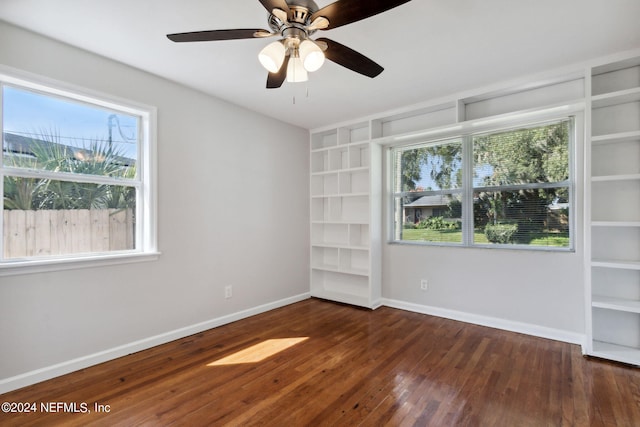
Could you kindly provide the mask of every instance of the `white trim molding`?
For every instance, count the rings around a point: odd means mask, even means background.
[[[136,223],[134,238],[134,248],[120,251],[108,250],[104,252],[66,253],[51,255],[0,258],[0,276],[27,274],[108,265],[157,260],[160,254],[158,250],[157,237],[158,230],[157,221],[157,107],[125,99],[72,84],[10,67],[0,64],[0,102],[3,95],[2,88],[8,85],[19,91],[35,92],[49,99],[59,98],[78,105],[86,104],[87,108],[107,110],[128,114],[137,118],[139,134],[135,144],[137,148],[136,163],[137,175],[132,178],[125,178],[46,170],[29,167],[11,167],[0,162],[0,180],[7,176],[35,179],[42,179],[110,185],[125,185],[130,188],[135,188],[137,192],[135,213]],[[0,138],[5,130],[0,119]],[[0,229],[2,229],[2,217],[0,217]],[[0,159],[4,155],[0,151]]]
[[[521,322],[470,313],[437,307],[406,302],[398,300],[383,298],[382,302],[383,306],[424,314],[440,317],[472,324],[494,328],[563,342],[580,345],[584,354],[586,339],[584,334],[552,328]]]
[[[63,375],[140,351],[144,350],[233,322],[311,298],[309,292],[290,297],[248,309],[177,329],[102,351],[81,357],[0,380],[0,394],[5,393]]]

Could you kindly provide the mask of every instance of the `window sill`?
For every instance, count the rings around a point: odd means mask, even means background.
[[[441,247],[454,248],[477,249],[502,250],[519,251],[545,252],[564,253],[574,253],[577,251],[572,247],[555,247],[547,246],[525,245],[499,244],[481,244],[465,245],[461,243],[433,242],[428,242],[412,240],[403,241],[393,240],[388,240],[386,244],[404,246],[425,247]]]
[[[92,255],[72,257],[67,257],[58,259],[28,260],[19,260],[8,263],[0,264],[0,277],[5,276],[19,275],[48,272],[97,267],[154,261],[159,258],[160,252],[146,252],[144,253],[121,253],[102,255]]]

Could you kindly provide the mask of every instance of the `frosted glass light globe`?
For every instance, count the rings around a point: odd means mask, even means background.
[[[265,69],[272,73],[277,72],[281,67],[285,57],[286,50],[284,46],[279,40],[275,42],[271,43],[261,50],[258,56],[258,59]]]
[[[287,71],[287,82],[303,82],[308,80],[307,70],[304,68],[303,63],[300,57],[292,57],[289,61]]]
[[[313,72],[319,69],[323,64],[325,60],[324,54],[320,48],[313,42],[309,40],[304,40],[300,45],[299,49],[300,53],[300,58],[302,59],[304,67],[308,72]]]

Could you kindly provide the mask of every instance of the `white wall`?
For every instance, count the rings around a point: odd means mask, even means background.
[[[270,304],[286,302],[309,295],[308,227],[308,131],[260,115],[124,65],[16,28],[0,21],[0,64],[145,104],[156,106],[158,110],[158,238],[161,255],[157,261],[115,266],[15,276],[0,277],[0,391],[20,385],[10,378],[111,349],[181,328],[238,313],[242,315]],[[26,377],[25,382],[64,371],[65,367]],[[224,285],[233,285],[233,298],[224,300]]]
[[[531,251],[417,246],[389,244],[383,247],[383,297],[399,302],[405,302],[418,305],[417,310],[487,325],[575,342],[584,334],[584,292],[582,250],[572,253],[562,253]],[[428,292],[420,290],[420,281],[423,277],[429,281]]]

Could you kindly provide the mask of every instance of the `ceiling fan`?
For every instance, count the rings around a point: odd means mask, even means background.
[[[376,15],[406,3],[411,0],[339,0],[320,9],[313,0],[259,0],[269,13],[268,22],[271,31],[260,29],[235,29],[202,31],[168,34],[167,37],[174,42],[188,42],[262,38],[281,36],[280,40],[273,42],[262,49],[258,56],[261,63],[269,72],[266,88],[280,88],[284,81],[297,82],[309,80],[307,72],[316,71],[323,65],[325,58],[351,70],[372,78],[383,72],[383,67],[361,54],[339,43],[327,38],[320,38],[313,40],[309,37],[319,30],[329,30]]]

